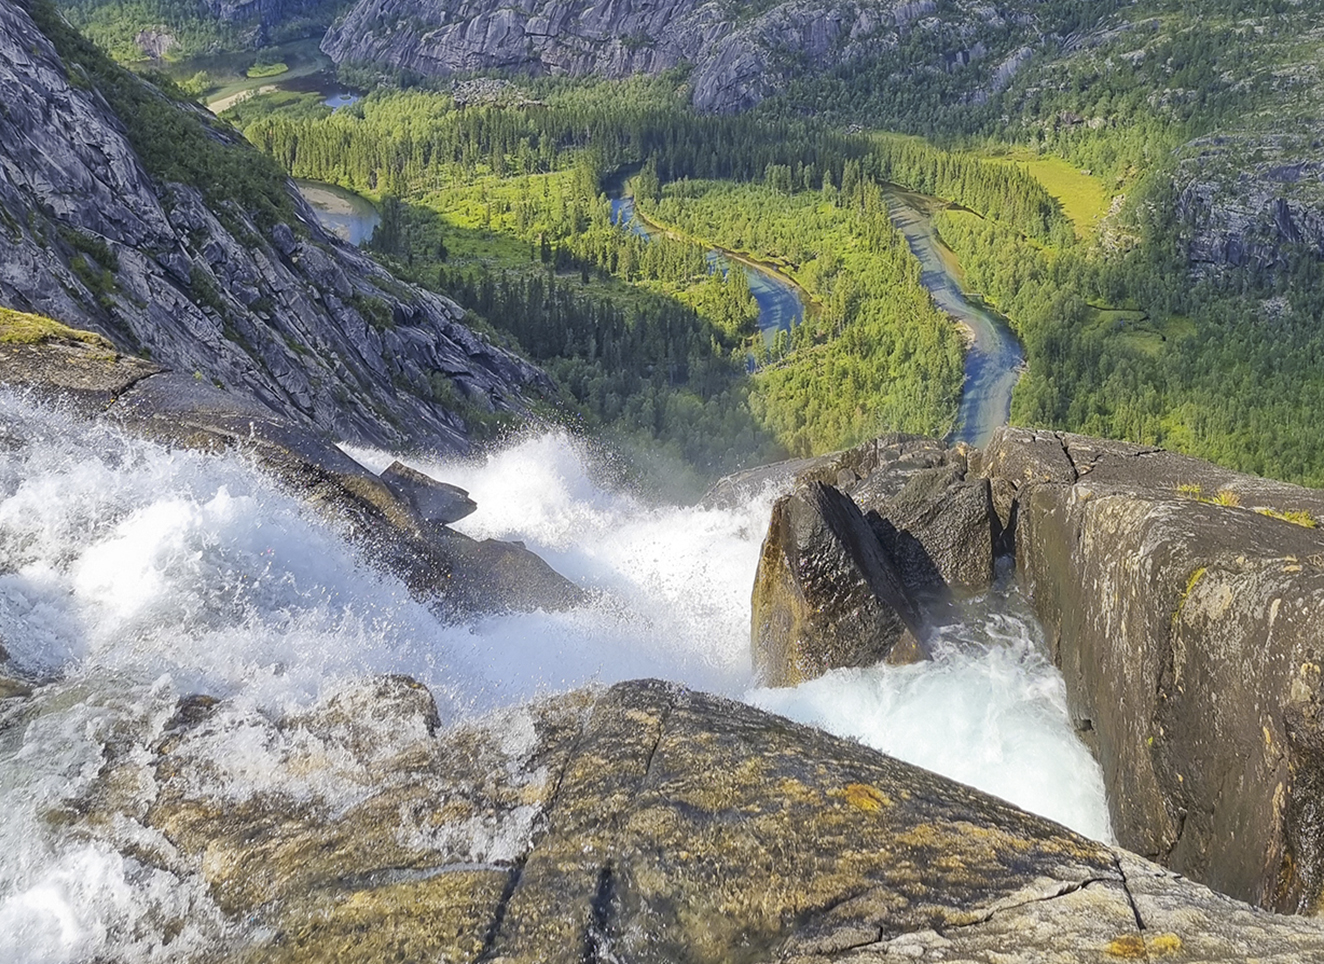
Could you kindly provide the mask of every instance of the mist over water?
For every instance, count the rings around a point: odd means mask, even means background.
[[[1108,837],[1101,777],[1067,722],[1062,682],[1043,656],[1031,620],[1002,604],[976,610],[964,627],[949,629],[932,664],[837,672],[793,690],[752,689],[748,644],[750,590],[773,493],[733,512],[653,505],[594,481],[584,454],[563,435],[534,436],[476,463],[412,465],[470,490],[480,509],[455,527],[479,538],[519,539],[593,594],[592,603],[567,613],[508,614],[445,626],[393,577],[369,569],[337,529],[238,455],[211,456],[162,448],[0,392],[0,642],[16,670],[40,684],[31,700],[0,705],[0,961],[177,960],[254,936],[214,907],[199,871],[174,857],[168,839],[128,818],[96,840],[63,832],[58,815],[93,782],[112,753],[149,758],[181,696],[200,692],[228,699],[216,717],[210,793],[220,806],[261,792],[304,793],[297,763],[326,753],[306,731],[262,743],[253,719],[279,718],[373,673],[407,673],[430,687],[446,722],[497,711],[539,694],[651,675],[731,696],[862,741],[991,791],[1097,837]],[[395,456],[354,450],[355,458],[381,469]],[[121,790],[147,807],[152,786]],[[148,864],[131,855],[164,854]]]

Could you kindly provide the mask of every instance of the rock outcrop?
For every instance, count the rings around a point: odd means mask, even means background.
[[[995,552],[1002,539],[1002,527],[994,511],[989,480],[970,475],[967,448],[949,449],[936,440],[891,433],[841,453],[765,467],[721,480],[704,498],[704,504],[729,504],[773,486],[794,485],[795,491],[776,502],[756,573],[751,616],[752,651],[756,674],[765,685],[792,685],[836,667],[868,665],[883,660],[906,662],[923,657],[924,624],[943,619],[951,596],[985,591],[992,585]]]
[[[123,728],[99,775],[69,807],[70,830],[127,850],[154,872],[201,876],[227,927],[227,959],[264,961],[427,960],[694,962],[869,962],[899,957],[990,962],[1158,959],[1177,961],[1303,961],[1324,954],[1324,924],[1267,914],[961,785],[849,742],[725,700],[649,681],[569,694],[445,728],[428,691],[404,677],[385,677],[344,686],[307,709],[272,717],[202,695],[181,700],[170,717]],[[262,745],[276,765],[245,786],[226,783],[224,760]],[[60,705],[59,685],[27,702],[28,719]]]
[[[1324,514],[1324,493],[1238,474],[1168,452],[1062,434],[1003,430],[990,446],[985,467],[1016,482],[1017,561],[1020,578],[1049,634],[1054,658],[1066,678],[1073,719],[1103,765],[1114,828],[1121,843],[1223,892],[1282,911],[1314,911],[1324,893],[1324,843],[1317,817],[1324,770],[1320,662],[1324,647],[1324,540],[1315,527]]]
[[[953,450],[927,440],[886,437],[853,450],[786,467],[804,493],[812,486],[867,507],[876,538],[869,556],[887,560],[909,599],[920,600],[925,568],[942,585],[977,587],[990,571],[993,545],[1014,546],[1019,581],[1047,631],[1052,657],[1064,674],[1072,720],[1102,765],[1113,826],[1121,844],[1225,893],[1278,911],[1315,912],[1324,904],[1324,675],[1324,535],[1324,493],[1235,472],[1159,449],[1068,434],[1003,428],[984,451]],[[805,511],[800,494],[779,501],[756,579],[752,636],[756,663],[771,684],[796,683],[817,669],[879,660],[890,648],[839,628],[891,596],[863,592],[871,583],[846,565],[822,586],[789,578],[796,545],[791,507]],[[741,491],[739,478],[715,489],[715,496],[733,497]],[[813,546],[820,530],[806,526],[803,545]],[[932,619],[936,609],[916,602],[912,610]],[[814,479],[832,478],[845,488],[839,493]],[[867,602],[832,595],[841,586]]]
[[[933,1],[853,0],[847,3],[797,0],[740,6],[701,0],[631,0],[603,5],[580,0],[539,0],[519,5],[503,5],[487,0],[447,0],[443,3],[424,3],[419,0],[361,0],[327,34],[321,47],[335,62],[415,72],[430,76],[498,69],[531,73],[576,76],[591,74],[617,78],[639,73],[655,74],[682,64],[694,65],[689,78],[694,105],[708,111],[734,111],[749,108],[800,75],[896,49],[915,30],[953,39],[953,49],[935,53],[931,63],[910,64],[914,70],[952,71],[988,53],[979,38],[1017,18],[1033,23],[1033,4],[1007,11],[971,3],[949,4],[940,20]]]
[[[342,439],[451,452],[468,450],[473,414],[526,412],[528,401],[553,388],[544,373],[463,326],[459,307],[436,295],[402,284],[368,259],[324,234],[291,183],[288,187],[294,222],[265,229],[230,200],[210,207],[197,187],[150,177],[121,123],[79,62],[64,63],[25,9],[10,0],[0,0],[0,275],[0,305],[35,312],[105,336],[121,350],[247,395],[300,425],[331,432]],[[252,149],[198,109],[176,105],[193,116],[211,141],[241,153]],[[165,97],[144,86],[144,96],[162,102]],[[84,47],[83,59],[104,56]]]
[[[760,683],[771,686],[793,685],[839,666],[867,666],[888,658],[898,646],[903,653],[918,649],[919,613],[889,558],[859,508],[837,489],[820,482],[806,482],[774,505],[756,576],[751,605],[754,671]]]
[[[1226,131],[1202,138],[1185,145],[1176,176],[1176,212],[1188,259],[1197,270],[1207,273],[1246,267],[1271,270],[1287,268],[1292,252],[1306,251],[1317,257],[1324,256],[1324,165],[1315,146],[1306,147],[1299,136],[1266,132]]]
[[[240,393],[223,391],[195,376],[169,372],[140,359],[123,357],[98,337],[30,316],[27,326],[40,334],[17,343],[5,343],[13,328],[5,323],[11,313],[0,313],[0,383],[73,405],[84,413],[112,421],[127,430],[167,444],[207,450],[240,449],[250,453],[291,490],[319,508],[361,548],[368,560],[397,574],[417,597],[434,604],[444,617],[499,610],[563,609],[583,601],[583,593],[523,546],[492,540],[476,541],[444,525],[468,514],[476,506],[463,492],[398,464],[378,478],[319,435]]]

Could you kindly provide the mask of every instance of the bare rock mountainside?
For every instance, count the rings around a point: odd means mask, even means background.
[[[373,444],[401,442],[448,451],[467,451],[472,427],[463,413],[520,412],[551,385],[544,373],[465,327],[455,303],[397,281],[374,263],[324,233],[291,184],[277,175],[274,212],[264,218],[195,184],[167,180],[149,171],[161,158],[144,158],[108,99],[130,95],[174,121],[198,143],[148,144],[170,158],[170,151],[211,150],[203,165],[258,163],[255,152],[203,115],[112,66],[92,47],[65,39],[61,53],[27,10],[11,0],[0,2],[0,304],[56,318],[74,327],[99,332],[124,351],[255,399],[297,423]],[[240,176],[222,168],[215,181],[225,188]],[[52,9],[33,6],[35,14],[58,19]]]
[[[1044,34],[1030,4],[944,3],[941,18],[936,0],[855,0],[795,0],[741,4],[696,0],[624,0],[602,3],[591,0],[534,0],[513,6],[488,0],[361,0],[323,40],[323,50],[337,62],[412,71],[430,76],[495,69],[554,75],[622,77],[638,73],[655,73],[689,63],[693,103],[702,110],[735,111],[753,106],[798,74],[868,57],[910,42],[914,32],[942,34],[931,63],[914,64],[917,69],[946,70],[995,56],[1017,62],[1018,55],[1008,44],[1013,31],[1024,41]],[[994,81],[1005,82],[1000,62],[994,61]]]

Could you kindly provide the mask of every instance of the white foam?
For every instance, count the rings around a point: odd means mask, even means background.
[[[362,794],[361,762],[346,748],[298,726],[272,729],[369,674],[407,673],[431,688],[445,722],[510,712],[502,748],[515,766],[533,749],[535,733],[512,706],[538,694],[650,675],[740,698],[750,686],[747,604],[772,494],[734,511],[651,505],[595,481],[583,452],[563,434],[526,439],[481,462],[415,465],[470,490],[481,508],[457,527],[478,538],[520,539],[591,593],[594,601],[570,612],[510,614],[445,626],[394,577],[370,570],[337,529],[238,456],[175,452],[61,415],[0,391],[0,435],[27,442],[0,450],[0,638],[15,667],[32,676],[59,679],[38,692],[30,720],[0,733],[0,961],[159,960],[244,942],[247,924],[224,920],[191,868],[178,862],[165,838],[127,818],[96,841],[73,838],[44,817],[91,786],[110,752],[147,756],[182,696],[202,691],[228,700],[189,740],[203,793],[223,803],[266,792],[343,809]],[[749,700],[946,772],[1098,836],[1108,836],[1097,770],[1069,731],[1058,680],[1027,626],[982,618],[964,639],[955,633],[937,661],[920,667],[837,672],[793,691],[754,691]],[[520,811],[505,823],[434,829],[438,841],[479,861],[506,860],[526,841],[534,815]],[[386,453],[354,452],[380,469],[394,458]],[[400,733],[381,740],[382,754],[418,734]],[[123,855],[157,853],[151,867]]]
[[[1044,655],[1037,628],[1028,617],[993,612],[960,626],[948,628],[936,643],[932,661],[897,667],[881,665],[864,669],[839,669],[794,688],[750,690],[746,698],[753,705],[861,742],[880,751],[975,786],[1096,839],[1111,841],[1101,770],[1070,728],[1063,679]]]

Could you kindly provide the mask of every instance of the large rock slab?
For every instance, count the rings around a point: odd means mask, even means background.
[[[967,594],[986,591],[993,582],[995,547],[1000,531],[993,508],[990,483],[985,479],[965,480],[964,473],[954,464],[914,472],[895,495],[873,503],[870,491],[854,493],[887,554],[891,557],[907,589],[916,596],[943,597],[955,591]],[[882,473],[876,473],[861,485],[868,486]]]
[[[1245,476],[1171,453],[1073,436],[1004,432],[984,459],[986,471],[1007,470],[1015,487],[1017,571],[1049,636],[1053,654],[1065,677],[1072,717],[1102,763],[1115,832],[1121,844],[1224,892],[1277,910],[1314,912],[1324,893],[1324,838],[1318,816],[1324,796],[1320,669],[1324,638],[1324,540],[1311,523],[1324,512],[1324,493]]]
[[[1324,924],[1260,911],[957,783],[845,741],[739,704],[655,682],[624,683],[600,693],[572,693],[444,729],[428,691],[403,677],[385,677],[345,686],[311,707],[275,717],[203,696],[183,700],[155,736],[121,727],[103,768],[68,810],[69,830],[129,851],[147,868],[202,876],[227,925],[225,947],[208,951],[208,959],[305,962],[401,960],[560,962],[879,962],[905,958],[998,962],[1310,960],[1324,953]],[[276,764],[247,785],[234,785],[227,753],[262,746]],[[68,694],[50,693],[51,709],[68,704]]]
[[[836,667],[869,665],[887,658],[897,646],[913,651],[920,625],[919,612],[875,534],[857,506],[838,490],[822,482],[807,482],[775,503],[755,579],[751,610],[753,662],[756,676],[764,686],[792,685]]]

